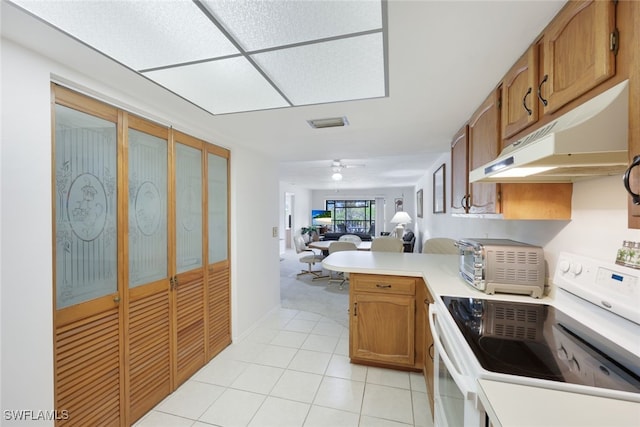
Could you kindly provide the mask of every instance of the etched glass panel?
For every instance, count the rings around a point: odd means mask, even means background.
[[[117,142],[116,124],[60,105],[55,105],[55,216],[56,300],[58,309],[88,301],[117,291]]]
[[[176,229],[176,254],[177,272],[181,273],[203,266],[202,253],[203,248],[202,207],[202,159],[200,150],[178,143],[176,147]]]
[[[128,129],[129,152],[129,195],[128,200],[129,206],[128,235],[129,249],[129,284],[130,288],[168,277],[167,243],[167,141],[163,139],[132,129]]]
[[[227,179],[227,159],[210,153],[208,155],[208,212],[209,234],[209,263],[214,263],[228,259],[227,241],[228,237],[228,215],[227,208],[228,204]]]

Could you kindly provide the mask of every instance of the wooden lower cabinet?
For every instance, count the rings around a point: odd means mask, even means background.
[[[415,360],[415,347],[414,343],[415,325],[415,300],[414,296],[389,294],[379,295],[355,292],[353,296],[351,324],[351,358],[356,359],[412,367]]]
[[[423,371],[424,361],[424,310],[417,310],[416,302],[426,289],[423,279],[412,277],[350,273],[350,357],[352,362]]]

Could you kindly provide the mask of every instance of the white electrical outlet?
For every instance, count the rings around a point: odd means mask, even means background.
[[[274,237],[278,237],[278,228],[279,227],[275,226],[273,227],[272,228],[272,236]]]

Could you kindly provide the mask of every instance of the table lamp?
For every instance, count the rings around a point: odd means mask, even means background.
[[[412,218],[406,212],[402,211],[397,211],[393,217],[390,222],[393,224],[397,224],[395,230],[396,237],[402,238],[404,233],[404,225],[412,222]]]

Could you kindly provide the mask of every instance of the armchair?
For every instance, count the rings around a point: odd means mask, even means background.
[[[412,231],[408,231],[402,238],[404,246],[404,252],[408,252],[410,253],[414,252],[415,241],[416,239],[415,235]]]

